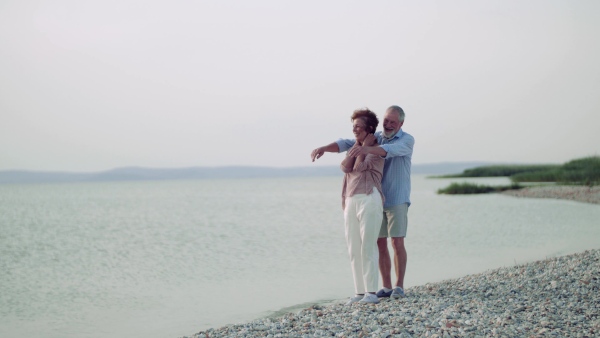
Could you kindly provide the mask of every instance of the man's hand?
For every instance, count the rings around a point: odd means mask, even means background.
[[[311,158],[313,162],[323,156],[325,152],[339,152],[339,148],[338,143],[334,142],[325,146],[319,147],[315,149],[311,152]]]
[[[318,148],[314,149],[311,154],[312,162],[316,161],[314,160],[317,159],[318,159],[324,155],[325,151],[322,146]]]
[[[352,148],[348,150],[348,156],[353,157],[357,157],[361,155],[365,155],[365,156],[369,153],[367,148],[369,147],[360,146],[358,142]]]
[[[365,146],[373,146],[377,144],[377,140],[374,134],[368,134],[365,138],[362,145]]]

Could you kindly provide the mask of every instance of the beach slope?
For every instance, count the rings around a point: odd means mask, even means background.
[[[548,259],[527,264],[490,270],[479,274],[408,288],[407,297],[398,300],[384,299],[377,305],[354,304],[349,307],[340,303],[327,306],[314,305],[295,314],[290,313],[277,318],[270,318],[199,332],[192,337],[311,337],[315,336],[346,337],[447,337],[546,336],[573,337],[600,337],[600,250],[590,250],[582,253]]]

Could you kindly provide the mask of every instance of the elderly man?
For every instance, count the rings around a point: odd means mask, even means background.
[[[379,267],[384,287],[376,293],[378,297],[391,297],[395,298],[404,297],[404,278],[407,261],[407,255],[404,243],[407,229],[407,215],[410,204],[410,197],[411,183],[410,179],[411,169],[411,160],[415,138],[401,130],[405,117],[405,112],[398,106],[391,106],[386,111],[383,122],[383,132],[376,132],[374,136],[377,140],[377,145],[354,147],[355,139],[341,139],[328,145],[313,150],[311,154],[312,161],[321,157],[326,152],[342,152],[350,149],[348,155],[354,157],[361,155],[374,154],[385,158],[382,183],[382,188],[385,200],[382,225],[377,242],[379,253]],[[393,289],[391,282],[391,262],[387,240],[390,236],[394,253],[394,263],[397,280]]]

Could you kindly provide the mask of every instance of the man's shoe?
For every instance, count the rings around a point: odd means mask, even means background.
[[[367,293],[366,293],[363,298],[359,301],[359,303],[363,303],[378,304],[379,302],[378,298],[375,294]]]
[[[351,305],[353,303],[360,301],[364,298],[364,295],[355,295],[355,296],[350,298],[346,305]]]
[[[394,288],[391,294],[391,297],[394,298],[406,297],[404,290],[400,287],[398,286]]]
[[[376,293],[376,296],[379,298],[385,298],[390,297],[393,291],[393,289],[388,292],[386,292],[383,288]]]

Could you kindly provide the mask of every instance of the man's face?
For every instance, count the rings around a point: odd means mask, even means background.
[[[404,123],[399,121],[399,114],[392,110],[388,109],[384,115],[383,126],[383,133],[385,137],[391,137],[397,133],[400,129],[403,124]]]

